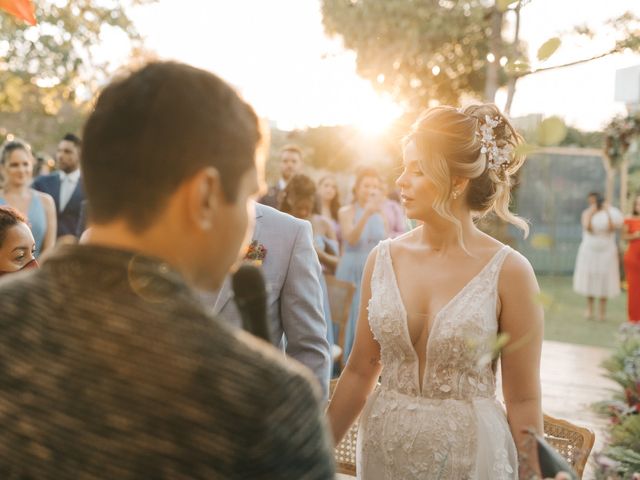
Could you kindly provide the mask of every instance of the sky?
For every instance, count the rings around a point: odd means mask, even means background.
[[[377,94],[367,81],[356,75],[355,54],[343,48],[339,38],[328,38],[323,29],[319,0],[160,0],[157,4],[136,8],[131,15],[145,39],[145,47],[163,58],[179,60],[212,71],[234,85],[259,113],[283,129],[322,125],[353,124],[373,133],[380,130],[402,112],[390,98]],[[640,64],[640,55],[627,53],[605,58],[582,65],[529,76],[519,81],[512,109],[512,117],[535,113],[562,116],[567,123],[587,130],[600,129],[614,114],[624,112],[624,104],[614,101],[615,71],[619,69]],[[629,9],[640,15],[640,0],[533,0],[523,9],[521,36],[529,45],[530,57],[534,60],[537,48],[549,38],[571,30],[574,25],[586,23],[597,27],[604,19],[616,16]],[[611,47],[613,43],[609,37],[595,40],[565,40],[556,54],[542,66],[557,64],[597,54]],[[108,50],[114,62],[123,61],[127,54],[115,47]],[[496,99],[499,106],[504,105],[505,93],[500,91]]]

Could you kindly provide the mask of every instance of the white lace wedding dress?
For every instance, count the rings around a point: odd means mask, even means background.
[[[503,407],[495,398],[495,375],[490,361],[491,351],[495,344],[498,326],[496,317],[497,281],[502,264],[511,248],[504,246],[491,260],[435,317],[426,348],[426,361],[422,386],[420,391],[418,358],[409,336],[406,311],[402,302],[389,251],[389,240],[380,243],[371,283],[372,297],[368,306],[370,327],[381,348],[382,373],[380,386],[369,398],[360,418],[357,446],[357,477],[364,480],[397,480],[420,479],[460,480],[467,479],[496,480],[517,478],[517,454]]]

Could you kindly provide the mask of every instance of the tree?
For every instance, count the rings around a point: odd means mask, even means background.
[[[618,17],[607,20],[600,30],[600,36],[614,41],[611,47],[595,55],[578,59],[566,63],[531,69],[525,59],[516,59],[510,63],[508,70],[509,74],[508,91],[505,110],[508,114],[510,110],[515,92],[515,86],[518,79],[528,75],[578,65],[626,51],[640,52],[640,18],[630,12],[626,12]],[[556,37],[551,39],[541,46],[538,52],[538,60],[546,60],[561,46],[561,39]],[[515,22],[515,33],[514,42],[519,42],[519,31],[521,7],[525,5],[524,0],[517,0],[514,10],[516,15]],[[595,31],[584,25],[578,25],[570,33],[593,39],[596,35]]]
[[[507,81],[503,58],[524,58],[524,50],[520,45],[505,41],[502,37],[505,10],[511,2],[502,1],[493,5],[481,0],[441,0],[437,2],[430,0],[322,0],[322,10],[325,29],[328,33],[342,37],[345,47],[356,51],[358,73],[372,82],[378,89],[388,92],[398,101],[406,105],[410,111],[426,107],[430,100],[456,104],[464,94],[493,100],[496,89]]]
[[[127,35],[134,45],[139,42],[140,37],[126,11],[128,6],[151,3],[156,0],[129,0],[125,3],[117,0],[69,0],[65,2],[50,0],[35,1],[38,26],[31,27],[6,14],[0,14],[0,109],[4,111],[16,111],[20,109],[25,92],[38,91],[44,106],[51,114],[66,99],[72,99],[81,85],[90,92],[95,90],[95,83],[105,71],[106,65],[95,58],[95,47],[101,43],[102,35],[109,28]]]
[[[510,108],[518,79],[536,73],[586,62],[627,50],[640,51],[640,20],[629,12],[605,23],[604,36],[616,40],[611,48],[597,55],[563,64],[531,68],[520,35],[520,17],[530,0],[362,0],[322,0],[323,23],[327,34],[341,36],[345,47],[356,52],[358,73],[371,81],[376,88],[389,93],[410,112],[426,107],[433,100],[444,103],[457,104],[464,95],[493,101],[498,88],[504,85],[508,86],[507,113]],[[538,60],[545,61],[561,46],[561,38],[555,37],[544,43],[538,52]],[[510,40],[504,38],[504,25],[508,21],[514,24],[514,34]],[[596,33],[583,26],[577,26],[572,33],[593,37]]]

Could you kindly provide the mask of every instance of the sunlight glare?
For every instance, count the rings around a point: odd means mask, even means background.
[[[397,118],[401,116],[403,112],[402,108],[389,97],[376,95],[372,97],[371,101],[365,105],[360,105],[358,111],[354,113],[353,120],[354,126],[364,134],[374,136],[379,135],[385,132]]]

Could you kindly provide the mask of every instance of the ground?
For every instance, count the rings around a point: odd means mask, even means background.
[[[626,291],[608,302],[608,312],[606,321],[588,320],[584,318],[586,307],[586,299],[572,291],[572,277],[564,276],[537,276],[542,291],[541,300],[545,306],[545,340],[550,340],[585,345],[612,348],[615,344],[615,334],[620,324],[626,321]]]

